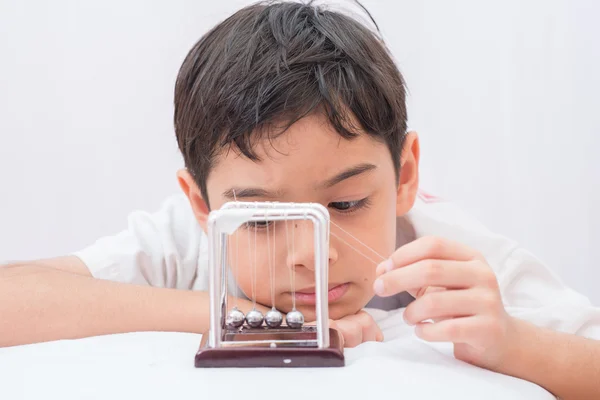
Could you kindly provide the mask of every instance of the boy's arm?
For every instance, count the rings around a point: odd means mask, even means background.
[[[85,265],[75,257],[66,257],[57,259],[17,265],[0,266],[0,347],[54,340],[79,338],[107,334],[140,331],[170,331],[203,333],[208,327],[209,313],[208,294],[204,292],[159,288],[108,281],[91,277]],[[242,302],[246,307],[250,309],[251,303]]]
[[[8,265],[0,265],[0,268],[16,268],[26,266],[33,266],[51,268],[55,270],[67,272],[79,275],[91,277],[92,275],[89,269],[83,261],[78,256],[65,256],[53,258],[24,262],[12,263]]]
[[[513,341],[514,345],[506,355],[506,359],[496,371],[533,382],[543,387],[561,399],[600,399],[600,341],[554,331],[536,326],[526,321],[513,319],[515,337],[519,338]]]
[[[499,278],[481,253],[464,244],[437,237],[424,237],[416,240],[400,248],[376,270],[379,277],[374,284],[375,292],[381,296],[387,296],[408,290],[415,294],[416,300],[406,307],[403,316],[407,323],[415,326],[415,334],[422,339],[433,342],[453,342],[455,358],[478,366],[533,382],[563,399],[600,398],[600,342],[589,338],[600,338],[600,310],[589,305],[586,299],[567,288],[547,269],[527,252],[515,249],[505,260]],[[511,313],[507,311],[505,303],[510,307]]]

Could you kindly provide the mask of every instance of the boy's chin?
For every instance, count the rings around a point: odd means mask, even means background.
[[[360,304],[335,303],[337,304],[331,304],[329,308],[329,318],[333,320],[338,320],[350,315],[353,315],[359,312],[362,308],[364,307]]]
[[[355,314],[363,308],[359,305],[340,303],[329,304],[329,319],[333,320],[337,320],[341,319],[346,316]],[[296,308],[304,315],[305,323],[312,323],[316,321],[316,309],[312,306],[301,306]]]

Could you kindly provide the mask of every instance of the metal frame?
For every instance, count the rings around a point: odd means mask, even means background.
[[[208,219],[209,271],[210,323],[208,347],[215,348],[229,346],[237,346],[256,343],[253,341],[237,341],[229,343],[223,341],[227,308],[227,237],[234,232],[238,227],[247,222],[272,221],[295,220],[312,220],[314,229],[314,242],[315,260],[314,264],[315,280],[316,312],[316,338],[315,343],[318,348],[326,348],[330,347],[328,307],[328,270],[329,248],[329,211],[323,206],[316,203],[243,202],[242,202],[228,202],[221,209],[211,212]],[[287,339],[280,343],[290,343]],[[304,339],[297,342],[306,342]]]

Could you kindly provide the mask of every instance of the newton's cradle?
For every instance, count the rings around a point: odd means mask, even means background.
[[[323,205],[311,203],[235,202],[227,203],[217,210],[211,212],[208,219],[210,320],[209,329],[202,337],[200,347],[195,357],[195,366],[200,368],[211,367],[339,367],[344,365],[343,345],[339,332],[329,327],[328,306],[328,269],[330,222],[329,212]],[[236,307],[228,308],[228,237],[244,224],[261,224],[280,221],[296,221],[300,220],[312,222],[314,237],[314,255],[315,307],[316,323],[310,326],[304,325],[304,316],[294,307],[285,317],[274,307],[264,315],[254,307],[246,315]]]

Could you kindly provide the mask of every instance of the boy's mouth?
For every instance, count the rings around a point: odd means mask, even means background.
[[[311,287],[303,288],[295,292],[295,296],[296,302],[305,305],[316,305],[316,300],[315,287],[313,286]],[[350,283],[344,283],[342,284],[330,284],[328,292],[328,302],[332,303],[340,299],[348,290]]]

